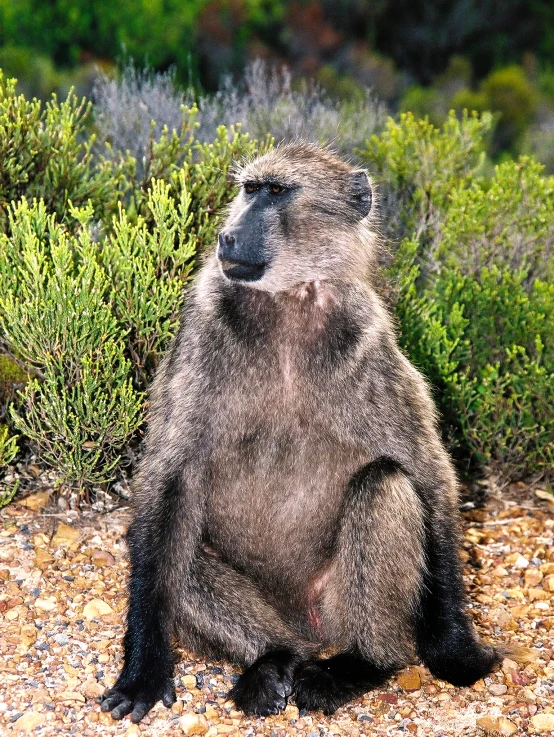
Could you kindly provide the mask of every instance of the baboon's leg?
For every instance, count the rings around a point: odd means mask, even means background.
[[[299,637],[265,598],[253,581],[213,555],[201,549],[196,553],[185,578],[181,581],[175,606],[176,610],[175,630],[181,643],[194,652],[217,659],[224,659],[241,666],[250,666],[258,657],[272,649],[291,649],[313,653],[315,646]]]
[[[327,660],[314,660],[298,668],[294,683],[299,707],[323,710],[330,713],[342,704],[376,686],[414,658],[413,641],[418,655],[435,675],[456,685],[469,685],[490,672],[500,657],[494,649],[480,642],[466,611],[456,525],[457,509],[450,509],[442,496],[422,492],[393,461],[382,459],[364,468],[352,481],[338,544],[335,577],[328,585],[322,611],[324,619],[337,633],[345,652]]]
[[[418,655],[434,675],[457,686],[468,686],[490,673],[502,658],[502,653],[489,645],[480,641],[470,616],[466,610],[466,601],[459,550],[459,535],[457,527],[457,509],[448,509],[446,504],[433,504],[428,495],[422,494],[422,501],[426,500],[425,527],[425,552],[426,564],[417,615],[415,635]]]
[[[414,659],[413,636],[413,620],[422,581],[424,562],[424,534],[423,511],[418,497],[409,482],[392,461],[381,459],[363,468],[350,482],[337,544],[335,563],[330,577],[326,584],[321,609],[323,628],[329,639],[338,643],[343,652],[324,660],[313,659],[298,667],[295,678],[296,701],[299,708],[318,709],[330,714],[340,706],[384,682],[397,670]]]
[[[176,627],[181,642],[195,652],[248,666],[230,693],[237,707],[247,714],[270,715],[286,707],[286,698],[291,694],[294,670],[298,663],[317,651],[319,645],[301,640],[283,620],[278,613],[263,597],[253,582],[210,554],[199,551],[192,563],[188,574],[180,586]]]

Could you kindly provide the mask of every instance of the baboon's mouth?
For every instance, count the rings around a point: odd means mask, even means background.
[[[262,277],[267,265],[265,264],[256,264],[245,262],[224,260],[220,260],[221,267],[226,277],[238,281],[254,281],[258,280]]]

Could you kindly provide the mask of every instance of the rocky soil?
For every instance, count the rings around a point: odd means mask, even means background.
[[[517,485],[498,498],[489,499],[487,510],[472,510],[465,515],[465,544],[463,553],[473,615],[481,632],[496,643],[519,647],[515,655],[504,660],[501,670],[470,688],[458,689],[435,679],[422,666],[407,668],[386,686],[340,709],[333,717],[300,714],[292,703],[281,716],[249,720],[234,710],[226,695],[237,675],[225,662],[201,662],[189,653],[183,653],[176,674],[178,701],[170,711],[160,704],[136,727],[127,718],[117,724],[101,712],[95,700],[114,681],[121,664],[127,566],[124,536],[129,510],[122,508],[107,514],[67,512],[48,504],[48,492],[37,493],[1,511],[0,524],[0,734],[71,735],[151,735],[174,734],[303,736],[349,735],[353,737],[412,734],[416,736],[554,734],[554,505]]]

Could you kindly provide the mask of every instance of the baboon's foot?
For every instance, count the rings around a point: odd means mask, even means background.
[[[152,678],[139,678],[132,680],[127,678],[122,674],[114,686],[103,694],[98,700],[102,712],[111,712],[112,718],[119,720],[131,713],[132,723],[138,723],[160,699],[166,707],[170,708],[177,698],[171,677],[161,677],[154,682]]]
[[[270,651],[262,656],[246,669],[228,695],[238,708],[248,715],[266,716],[277,713],[286,707],[287,700],[291,693],[295,669],[299,661],[298,656],[289,651]]]
[[[490,645],[483,643],[469,635],[452,640],[448,639],[429,649],[422,658],[425,664],[434,676],[459,687],[469,686],[493,671],[502,659],[502,654]]]
[[[320,710],[329,715],[341,706],[383,683],[394,673],[395,669],[383,669],[356,655],[346,654],[340,654],[328,659],[318,660],[314,659],[301,664],[296,671],[293,688],[297,707],[308,711]]]

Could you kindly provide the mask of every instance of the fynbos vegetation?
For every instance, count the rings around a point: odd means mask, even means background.
[[[554,181],[532,157],[508,160],[494,168],[488,156],[496,119],[488,113],[450,114],[441,126],[407,113],[385,120],[383,109],[368,95],[337,103],[317,88],[295,89],[287,75],[254,65],[239,88],[229,82],[214,96],[179,92],[172,77],[128,70],[119,80],[100,79],[95,90],[95,109],[71,95],[61,104],[55,97],[45,106],[15,94],[14,82],[0,78],[0,130],[2,194],[0,207],[0,463],[4,468],[32,447],[40,462],[54,466],[62,483],[85,492],[116,477],[124,450],[141,442],[146,387],[176,328],[181,298],[203,252],[214,243],[221,214],[235,191],[227,173],[235,161],[262,153],[277,142],[301,138],[328,144],[366,165],[376,181],[381,214],[379,228],[386,237],[388,293],[395,306],[402,347],[432,383],[445,437],[463,473],[479,473],[489,467],[506,479],[548,475],[554,463]]]

